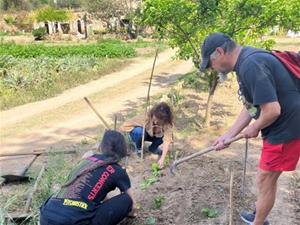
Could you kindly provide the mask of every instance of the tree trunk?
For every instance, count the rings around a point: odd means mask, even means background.
[[[207,105],[206,110],[204,123],[205,127],[209,127],[210,126],[211,114],[212,102],[213,98],[218,82],[218,77],[216,72],[212,72],[211,77],[211,81],[209,83],[209,93],[207,101]]]
[[[87,25],[87,15],[86,13],[83,17],[84,25],[84,39],[87,39],[88,38]]]

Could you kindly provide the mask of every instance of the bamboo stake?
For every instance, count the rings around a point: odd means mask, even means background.
[[[29,194],[28,198],[26,202],[25,208],[24,212],[25,210],[25,213],[28,213],[30,210],[30,206],[32,201],[33,195],[36,191],[38,186],[38,184],[45,170],[45,165],[43,165],[34,184],[34,186],[30,193]]]
[[[155,57],[153,63],[150,79],[148,89],[146,102],[145,113],[145,121],[143,127],[142,139],[141,148],[141,160],[143,160],[144,147],[144,143],[145,129],[147,118],[147,114],[148,108],[150,104],[150,92],[153,76],[155,65],[158,54],[159,47],[157,47]]]

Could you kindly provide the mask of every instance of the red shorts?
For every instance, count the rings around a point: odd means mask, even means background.
[[[295,170],[300,156],[300,139],[296,139],[284,144],[271,144],[266,140],[263,141],[263,144],[259,166],[262,170],[271,171],[291,171]]]

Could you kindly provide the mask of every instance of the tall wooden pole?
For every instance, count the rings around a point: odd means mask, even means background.
[[[143,160],[144,146],[145,127],[146,126],[147,116],[148,108],[150,104],[150,91],[152,83],[153,76],[154,72],[155,64],[157,59],[159,48],[160,47],[157,47],[155,57],[154,59],[151,73],[150,78],[148,89],[146,102],[145,113],[145,121],[143,127],[142,139],[141,148],[141,160]]]

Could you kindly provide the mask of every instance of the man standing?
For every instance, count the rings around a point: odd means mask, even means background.
[[[241,219],[250,225],[264,225],[269,224],[266,219],[274,204],[276,196],[277,180],[283,171],[292,171],[296,169],[300,154],[300,92],[298,86],[299,82],[284,66],[279,60],[267,51],[246,46],[239,46],[228,36],[222,33],[213,33],[206,38],[202,46],[202,63],[199,70],[203,71],[209,67],[221,73],[226,74],[231,71],[235,71],[237,75],[237,79],[239,86],[239,94],[244,103],[244,107],[237,119],[227,132],[216,140],[214,144],[218,150],[228,147],[224,142],[242,132],[246,138],[256,138],[261,130],[263,142],[256,183],[257,191],[257,199],[255,213],[250,213],[242,212]],[[249,124],[253,118],[255,122]]]

